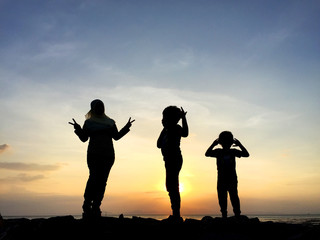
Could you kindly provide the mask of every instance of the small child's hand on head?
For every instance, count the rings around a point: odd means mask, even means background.
[[[234,139],[234,146],[239,146],[241,144],[239,140],[235,138]]]
[[[219,143],[219,138],[218,138],[216,139],[215,139],[213,143],[214,145],[218,145]]]

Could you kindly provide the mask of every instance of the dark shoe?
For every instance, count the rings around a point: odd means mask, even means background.
[[[222,214],[222,218],[225,219],[229,218],[228,217],[227,214]]]
[[[176,224],[183,223],[184,221],[182,217],[178,216],[170,215],[167,219],[163,219],[162,221],[168,223],[172,223]]]
[[[85,220],[96,220],[101,218],[101,211],[99,210],[100,211],[96,211],[90,210],[92,211],[87,211],[82,213],[82,218]]]
[[[101,213],[102,213],[100,209],[100,207],[93,207],[91,213],[93,218],[97,219],[101,217]]]
[[[82,219],[86,220],[91,219],[92,219],[92,211],[84,211],[82,214]]]

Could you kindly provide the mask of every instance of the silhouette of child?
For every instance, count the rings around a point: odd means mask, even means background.
[[[232,133],[228,131],[224,131],[220,133],[219,138],[215,140],[212,144],[207,150],[205,154],[206,157],[215,157],[217,160],[218,177],[217,188],[219,203],[223,219],[227,217],[227,195],[229,191],[230,198],[233,208],[234,213],[236,217],[240,216],[240,201],[238,195],[237,185],[238,185],[236,170],[236,166],[235,157],[249,157],[249,154],[245,147],[241,144],[239,140],[233,138]],[[231,148],[232,144],[239,147],[242,150]],[[219,144],[223,147],[221,148],[212,149]]]
[[[112,139],[118,140],[128,133],[133,122],[136,121],[130,118],[126,125],[119,131],[118,130],[114,120],[105,115],[105,110],[103,102],[98,99],[91,102],[91,110],[86,115],[86,120],[82,128],[73,118],[73,122],[68,123],[74,126],[75,132],[82,142],[86,142],[90,137],[87,153],[87,162],[89,170],[89,177],[85,188],[83,208],[83,218],[100,217],[101,213],[100,206],[105,192],[106,184],[111,168],[114,164],[115,154]]]
[[[163,114],[162,123],[164,127],[157,141],[157,147],[160,148],[165,162],[166,176],[166,188],[168,192],[170,198],[172,211],[173,215],[170,215],[169,219],[176,221],[183,221],[180,215],[180,205],[181,201],[179,189],[179,173],[181,169],[183,161],[180,148],[180,143],[181,137],[188,137],[188,127],[186,117],[186,113],[181,106],[181,110],[175,106],[170,106],[165,108],[162,114]],[[182,128],[178,123],[181,118],[182,120]]]

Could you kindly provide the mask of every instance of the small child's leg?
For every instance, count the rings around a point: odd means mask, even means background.
[[[240,208],[240,200],[238,194],[237,187],[237,183],[235,183],[229,190],[229,192],[231,203],[233,207],[233,211],[235,215],[236,216],[240,216],[241,213]]]
[[[221,214],[222,212],[222,217],[225,218],[227,217],[227,190],[224,184],[218,183],[217,191],[218,193],[218,197],[220,208]]]

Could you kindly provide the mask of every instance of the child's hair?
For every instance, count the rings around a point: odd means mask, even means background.
[[[181,118],[181,111],[178,107],[174,106],[169,106],[165,108],[162,113],[163,114],[163,118],[164,118],[175,124],[178,123]]]
[[[219,134],[219,142],[222,146],[231,147],[231,144],[232,146],[234,140],[233,135],[230,131],[224,131]]]

